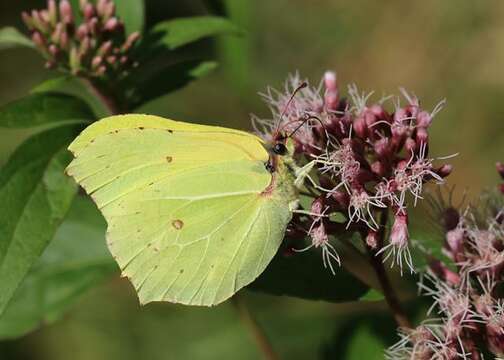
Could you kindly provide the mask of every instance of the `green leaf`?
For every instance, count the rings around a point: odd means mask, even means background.
[[[113,273],[116,267],[106,248],[104,236],[106,225],[93,203],[87,198],[76,197],[65,221],[58,230],[53,240],[16,292],[5,312],[0,318],[0,339],[12,338],[24,335],[42,325],[50,324],[57,320],[90,288],[98,284]]]
[[[81,99],[89,105],[98,118],[109,116],[109,111],[104,105],[89,89],[84,83],[74,76],[62,76],[49,79],[41,83],[31,90],[32,93],[56,93],[70,95],[75,97]]]
[[[146,102],[166,94],[182,88],[190,82],[206,75],[212,71],[217,67],[217,63],[212,61],[192,60],[175,64],[167,67],[153,74],[138,74],[131,77],[132,86],[135,86],[135,91],[132,95],[132,102],[134,106],[138,106]]]
[[[116,15],[124,22],[125,26],[126,33],[130,34],[134,32],[142,32],[144,24],[145,12],[145,5],[143,0],[122,0],[115,2],[116,6]]]
[[[356,329],[348,345],[346,356],[343,358],[350,360],[358,360],[362,359],[371,360],[382,360],[384,357],[384,353],[385,347],[381,340],[377,338],[375,334],[369,326],[363,325]]]
[[[6,104],[0,107],[0,127],[15,128],[22,128],[33,127],[43,125],[67,123],[76,123],[89,122],[95,119],[93,112],[85,102],[75,97],[67,95],[47,93],[42,93],[38,94],[33,94]]]
[[[361,301],[368,301],[370,302],[381,301],[385,299],[384,294],[379,291],[375,289],[368,289],[370,290],[359,299]]]
[[[314,300],[323,300],[333,302],[344,302],[357,300],[367,292],[368,286],[357,279],[343,268],[336,266],[334,276],[329,269],[324,268],[320,251],[314,250],[291,254],[286,256],[281,249],[267,268],[248,288],[275,295],[285,295]]]
[[[175,49],[201,39],[208,37],[227,34],[238,35],[242,33],[240,29],[233,24],[232,22],[225,18],[213,16],[198,16],[200,17],[177,18],[177,19],[161,22],[155,25],[148,37],[153,39],[157,44],[162,45],[171,50]]]
[[[79,131],[81,127],[68,125],[47,130],[28,139],[15,151],[6,164],[0,171],[0,202],[3,211],[0,218],[0,315],[2,314],[15,291],[31,267],[39,257],[52,238],[70,206],[77,189],[75,183],[63,173],[66,166],[70,160],[70,155],[66,149],[67,145]]]
[[[6,49],[10,48],[21,47],[35,48],[35,46],[29,38],[23,34],[13,27],[5,27],[0,30],[0,50]]]

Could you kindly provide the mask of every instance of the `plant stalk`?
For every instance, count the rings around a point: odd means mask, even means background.
[[[260,325],[257,321],[253,316],[250,311],[243,299],[238,293],[232,299],[232,303],[236,309],[241,320],[244,325],[252,335],[257,346],[259,350],[262,354],[265,360],[278,360],[280,359],[278,355],[273,348],[271,343],[264,332]]]
[[[367,245],[365,240],[366,238],[365,234],[362,234],[364,243],[369,254],[371,264],[376,274],[387,304],[391,311],[398,326],[404,328],[413,328],[401,305],[397,295],[390,281],[384,266],[382,254],[375,254],[378,252]],[[378,231],[378,244],[377,249],[379,249],[383,246],[386,232],[386,226],[388,219],[388,209],[383,209],[381,213],[380,223],[380,227]]]
[[[96,96],[105,106],[110,114],[111,115],[116,115],[121,113],[120,109],[118,105],[114,99],[106,94],[91,80],[87,78],[83,77],[79,77],[79,78],[89,90],[92,94]]]

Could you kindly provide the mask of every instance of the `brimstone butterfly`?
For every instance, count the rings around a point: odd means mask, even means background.
[[[68,147],[75,157],[66,170],[91,196],[108,222],[107,244],[122,272],[133,283],[142,304],[154,301],[166,301],[194,305],[215,305],[227,299],[262,273],[278,249],[297,202],[297,195],[292,167],[287,165],[289,156],[282,156],[286,151],[285,140],[269,145],[254,135],[241,131],[220,127],[191,124],[148,115],[129,114],[109,117],[94,123],[84,130]]]

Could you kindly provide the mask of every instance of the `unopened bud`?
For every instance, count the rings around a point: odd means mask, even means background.
[[[107,31],[112,32],[118,29],[119,25],[119,22],[117,18],[116,17],[112,17],[105,22],[104,29]]]
[[[407,246],[409,238],[408,225],[408,217],[405,211],[401,210],[400,212],[395,215],[394,220],[390,236],[390,243],[395,246],[399,248],[403,248]]]
[[[70,43],[70,39],[67,31],[63,31],[61,32],[60,41],[60,47],[63,49],[68,49]]]
[[[408,154],[411,154],[415,152],[416,144],[415,140],[411,138],[407,138],[404,145],[405,149]]]
[[[109,54],[112,48],[112,41],[108,40],[110,41],[107,41],[101,45],[96,54],[103,57]]]
[[[46,42],[44,38],[39,31],[34,31],[31,37],[34,44],[41,50],[46,51]]]
[[[451,173],[453,170],[453,166],[449,164],[444,164],[436,170],[436,172],[440,177],[444,178],[451,174]]]
[[[39,15],[43,22],[49,24],[50,22],[50,18],[48,10],[43,9],[45,10],[39,10]]]
[[[140,38],[140,34],[139,32],[135,32],[129,35],[121,49],[124,52],[126,52],[130,50],[138,40]]]
[[[426,128],[429,127],[432,121],[432,116],[426,111],[422,111],[418,113],[417,118],[417,126]]]
[[[58,20],[58,14],[56,2],[55,0],[48,0],[48,11],[50,22],[54,28],[54,25],[55,27]]]
[[[128,57],[124,55],[125,56],[121,56],[120,60],[119,60],[122,65],[124,65],[128,62],[129,58]]]
[[[84,12],[85,7],[89,4],[88,0],[79,0],[79,6],[82,12]]]
[[[54,43],[59,45],[60,43],[61,34],[63,30],[63,26],[61,23],[57,23],[55,29],[51,35],[51,41]]]
[[[95,70],[101,65],[103,60],[102,57],[98,56],[94,56],[91,62],[91,66],[93,70]]]
[[[92,17],[88,22],[88,26],[90,30],[92,35],[94,36],[98,35],[100,29],[99,28],[99,21],[97,17]]]
[[[363,138],[361,139],[366,139],[367,135],[367,125],[365,120],[364,117],[360,116],[354,121],[353,125],[353,129],[358,137]]]
[[[115,11],[116,11],[115,5],[113,2],[109,2],[109,3],[105,5],[105,7],[103,15],[103,20],[105,21],[110,18],[111,18],[115,15]]]
[[[325,89],[324,104],[327,109],[335,111],[337,109],[339,100],[339,93],[337,85],[337,78],[336,73],[329,71],[324,74],[324,81]]]
[[[96,5],[97,14],[101,17],[104,16],[105,10],[106,12],[106,8],[108,1],[109,0],[97,0]]]
[[[96,14],[96,12],[94,6],[90,3],[86,3],[83,9],[83,15],[85,20],[89,20],[93,18]]]
[[[504,163],[500,162],[497,162],[496,165],[497,170],[500,175],[502,178],[503,180],[504,178]]]
[[[106,57],[107,62],[111,65],[114,65],[116,63],[117,59],[117,57],[113,55]]]
[[[96,74],[99,76],[101,76],[105,75],[107,69],[106,66],[103,65],[101,66],[96,70]]]
[[[89,33],[89,29],[86,23],[82,23],[77,29],[77,33],[76,31],[77,37],[81,40],[82,40],[86,37],[87,37]]]
[[[59,50],[57,46],[53,44],[49,45],[49,52],[55,59],[59,54]]]
[[[380,139],[375,142],[373,146],[376,153],[379,157],[385,157],[389,155],[390,151],[389,145],[388,138],[384,137],[385,138]]]
[[[34,25],[32,17],[26,12],[24,10],[21,14],[22,19],[25,24],[28,28],[29,30],[33,30],[34,29]]]
[[[44,21],[40,15],[40,13],[33,9],[31,15],[34,28],[41,32],[45,34],[49,31],[49,26],[48,22]]]
[[[447,246],[449,256],[454,260],[459,261],[464,249],[464,232],[461,228],[456,228],[446,233],[446,248]]]
[[[85,37],[81,42],[79,49],[79,55],[82,57],[86,56],[90,49],[90,39],[89,37]]]
[[[46,61],[44,66],[45,66],[46,69],[54,69],[56,65],[57,64],[53,61],[51,60],[47,60],[49,61]]]
[[[419,145],[422,144],[427,144],[428,140],[428,133],[426,128],[422,127],[418,127],[417,129],[416,136],[416,141]]]
[[[374,173],[379,176],[382,177],[384,176],[386,172],[386,168],[383,164],[383,163],[379,161],[376,161],[371,164],[371,169],[373,172]]]
[[[59,4],[60,15],[62,20],[65,24],[71,24],[73,21],[73,14],[71,5],[69,1],[67,0],[61,0]]]
[[[366,242],[367,246],[374,250],[375,249],[378,247],[378,235],[376,231],[370,230],[369,230],[367,235],[366,238]]]
[[[81,58],[79,54],[79,52],[77,48],[73,46],[70,50],[69,57],[69,64],[71,71],[73,74],[77,74],[79,72],[81,64]]]

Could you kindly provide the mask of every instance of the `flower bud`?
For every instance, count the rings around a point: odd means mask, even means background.
[[[500,162],[497,162],[496,165],[497,170],[500,175],[502,178],[503,180],[504,178],[504,163]]]
[[[73,74],[77,74],[79,72],[81,64],[81,57],[78,50],[75,46],[72,46],[70,50],[69,57],[69,63],[70,69]]]
[[[400,248],[403,248],[407,246],[409,238],[408,225],[408,217],[405,211],[402,210],[395,214],[394,221],[391,232],[390,237],[390,242],[391,244]]]
[[[417,118],[417,126],[426,128],[429,127],[432,121],[432,118],[430,114],[426,111],[422,111],[418,113]]]
[[[113,55],[106,57],[107,64],[108,62],[110,65],[114,65],[117,61],[117,57]]]
[[[60,40],[63,29],[63,25],[62,23],[58,23],[55,28],[51,35],[51,41],[55,44],[59,45],[60,44]]]
[[[106,10],[106,5],[107,7],[108,0],[97,0],[96,5],[96,9],[98,16],[103,17]]]
[[[44,38],[39,31],[34,31],[31,37],[34,44],[41,50],[45,52],[46,50],[47,52],[46,43],[46,42]]]
[[[411,138],[407,138],[404,145],[405,149],[408,154],[411,154],[415,152],[416,148],[416,144],[415,140]]]
[[[98,55],[103,57],[109,54],[111,50],[113,45],[112,41],[109,40],[109,41],[104,42],[100,47],[97,52],[97,56]]]
[[[69,24],[73,23],[73,14],[71,5],[69,1],[67,0],[61,0],[59,4],[60,15],[62,20],[64,24]]]
[[[89,28],[91,33],[93,36],[97,36],[98,35],[100,30],[99,25],[99,21],[97,17],[92,17],[88,22],[88,28]]]
[[[446,233],[446,245],[450,258],[456,261],[460,260],[464,250],[464,232],[461,228],[456,228],[451,230]]]
[[[383,163],[379,161],[376,161],[371,164],[371,169],[373,173],[381,177],[383,177],[384,176],[386,172],[386,168]]]
[[[335,72],[327,71],[324,75],[324,84],[326,89],[324,97],[324,103],[325,107],[329,110],[335,111],[337,109],[339,100],[339,92],[337,86],[337,77]]]
[[[89,29],[86,23],[82,23],[77,29],[77,30],[76,34],[79,39],[82,40],[86,37],[87,37],[89,33]]]
[[[82,12],[84,12],[85,7],[89,4],[88,0],[79,0],[79,6]]]
[[[367,126],[364,117],[360,116],[354,122],[353,126],[353,130],[354,130],[356,135],[363,139],[366,139],[367,135]]]
[[[91,62],[91,66],[93,70],[95,70],[101,65],[103,60],[102,57],[98,56],[94,56]]]
[[[119,23],[118,19],[115,17],[111,17],[113,18],[109,18],[105,23],[104,28],[106,31],[112,32],[118,30],[119,26],[120,26]]]
[[[68,34],[68,32],[63,30],[61,33],[60,40],[60,47],[63,49],[68,50],[68,49],[70,42],[70,38]]]
[[[386,157],[390,154],[389,143],[389,139],[385,137],[376,141],[375,142],[373,146],[376,153],[379,157]]]
[[[25,24],[28,28],[29,30],[33,30],[34,26],[33,21],[31,17],[27,12],[23,11],[21,14],[22,19]]]
[[[444,178],[451,174],[451,173],[453,170],[453,166],[449,164],[444,164],[436,170],[436,173],[442,178]]]
[[[83,9],[83,15],[85,20],[89,20],[93,18],[96,14],[96,12],[94,6],[90,3],[86,3]]]
[[[56,2],[55,0],[48,0],[48,8],[49,20],[50,22],[53,27],[57,25],[56,24],[58,20],[58,14]]]
[[[140,37],[140,33],[138,32],[134,32],[129,35],[124,44],[121,48],[122,51],[125,52],[129,51],[134,45],[138,40]]]
[[[57,46],[53,44],[49,45],[49,53],[55,58],[60,54],[59,50]]]
[[[44,34],[48,32],[49,30],[49,26],[48,22],[44,21],[39,12],[35,10],[32,10],[31,17],[34,28]]]
[[[418,127],[417,129],[416,136],[416,141],[419,145],[422,144],[427,144],[428,140],[428,133],[426,128],[422,127]]]
[[[378,236],[377,232],[373,230],[369,230],[367,235],[366,238],[366,242],[367,246],[374,250],[375,249],[378,247]]]
[[[96,73],[98,76],[102,76],[105,75],[107,69],[105,65],[101,65],[96,71]]]
[[[103,16],[103,20],[105,21],[110,18],[112,18],[115,14],[115,10],[116,12],[115,4],[112,2],[110,2],[105,5]]]

